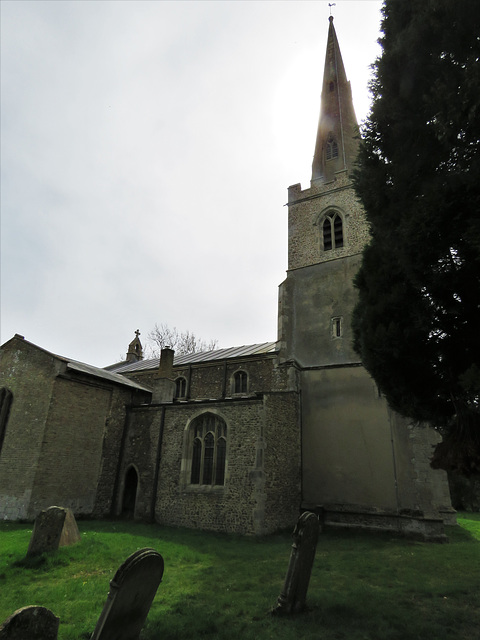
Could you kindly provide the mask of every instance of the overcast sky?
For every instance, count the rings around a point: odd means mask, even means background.
[[[287,187],[296,183],[309,186],[319,110],[329,11],[328,1],[76,1],[1,1],[1,344],[16,333],[52,352],[103,367],[123,357],[137,327],[143,340],[156,322],[187,330],[206,340],[218,339],[220,348],[276,340],[278,285],[285,279],[287,264]],[[337,0],[332,12],[359,122],[368,114],[370,65],[377,58],[381,1]]]

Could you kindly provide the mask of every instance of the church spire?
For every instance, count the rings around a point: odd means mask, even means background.
[[[312,167],[312,181],[320,179],[325,182],[330,182],[335,178],[335,174],[340,171],[347,171],[351,169],[357,152],[358,142],[355,138],[358,132],[358,127],[353,106],[350,83],[347,79],[343,62],[333,22],[333,16],[330,17],[321,99],[321,108],[314,157]]]

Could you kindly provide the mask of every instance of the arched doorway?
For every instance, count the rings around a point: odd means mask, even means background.
[[[135,513],[135,507],[138,484],[138,475],[135,467],[131,466],[127,471],[125,477],[122,506],[122,516],[129,518],[133,518]]]

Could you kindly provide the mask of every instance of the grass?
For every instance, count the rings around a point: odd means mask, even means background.
[[[31,524],[0,523],[0,622],[21,606],[35,604],[49,607],[60,619],[59,640],[89,639],[105,602],[110,580],[121,563],[135,550],[151,546],[164,555],[165,573],[141,636],[142,640],[186,640],[202,638],[222,639],[329,640],[464,640],[477,637],[480,620],[480,578],[478,566],[480,547],[480,514],[462,514],[458,519],[460,526],[448,528],[450,543],[442,545],[414,542],[385,535],[375,535],[350,531],[327,531],[320,536],[307,599],[308,611],[293,617],[279,618],[269,615],[282,587],[290,552],[291,536],[284,534],[255,539],[124,522],[79,522],[82,543],[27,561],[25,555],[31,533]]]

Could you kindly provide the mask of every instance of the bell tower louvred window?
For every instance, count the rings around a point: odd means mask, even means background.
[[[329,214],[325,217],[322,228],[323,238],[323,250],[326,251],[340,248],[344,246],[344,242],[343,223],[342,218],[339,213],[334,212],[334,213]]]
[[[331,132],[328,136],[326,143],[326,161],[332,160],[338,158],[338,145],[333,135]]]

